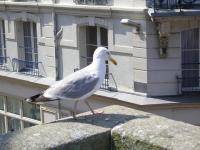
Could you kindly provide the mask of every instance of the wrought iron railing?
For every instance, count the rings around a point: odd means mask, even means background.
[[[0,70],[9,71],[11,71],[11,67],[10,69],[11,65],[9,67],[9,64],[11,64],[11,61],[9,57],[0,56]]]
[[[13,71],[18,72],[22,74],[33,76],[37,76],[40,77],[42,76],[39,70],[39,65],[40,67],[41,62],[36,62],[24,60],[14,58],[12,59]]]
[[[177,82],[178,94],[181,94],[183,92],[191,92],[200,91],[200,77],[181,77],[177,76]]]
[[[117,83],[116,82],[112,73],[106,73],[105,76],[104,81],[101,86],[100,88],[103,89],[110,91],[118,91]],[[111,81],[113,83],[111,86]]]
[[[147,0],[147,4],[149,8],[150,7],[154,8],[155,11],[159,10],[163,10],[168,9],[168,10],[173,9],[191,9],[200,8],[200,0]]]
[[[111,0],[74,0],[75,5],[76,4],[83,5],[111,5]]]

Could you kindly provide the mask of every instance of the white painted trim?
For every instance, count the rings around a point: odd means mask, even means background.
[[[28,21],[35,22],[36,24],[37,32],[37,36],[39,40],[42,35],[41,32],[42,34],[41,29],[41,23],[40,18],[38,13],[38,15],[34,15],[30,13],[24,12],[21,13],[8,13],[8,15],[9,19],[7,19],[6,24],[7,30],[6,30],[7,32],[5,33],[8,33],[8,37],[6,38],[15,39],[16,39],[16,33],[15,35],[16,31],[15,33],[16,30],[16,26],[15,28],[16,21]],[[10,28],[11,26],[10,30],[12,31],[8,31],[8,27],[10,21]]]
[[[27,21],[40,22],[40,18],[37,16],[26,12],[22,12],[20,13],[12,13],[11,16],[11,20],[12,20],[19,21],[17,20],[22,21]]]
[[[86,26],[84,25],[88,26],[86,25],[93,26],[97,26],[106,28],[108,31],[108,46],[109,50],[113,50],[114,39],[113,36],[114,36],[113,33],[113,25],[111,21],[112,20],[110,20],[106,18],[105,19],[93,17],[82,17],[78,19],[78,16],[76,22],[77,26]],[[77,42],[78,44],[78,41]]]
[[[3,98],[4,106],[4,110],[0,110],[0,115],[3,115],[4,116],[5,130],[6,134],[8,131],[8,117],[14,118],[19,120],[20,122],[20,128],[23,129],[24,129],[24,122],[28,122],[36,125],[38,124],[42,124],[42,121],[37,120],[26,117],[23,117],[23,107],[22,100],[18,100],[20,101],[19,111],[20,109],[20,114],[16,114],[9,112],[7,112],[7,100],[6,102],[7,96],[3,96],[1,95]],[[41,115],[41,110],[40,113]],[[40,107],[41,109],[41,106]]]

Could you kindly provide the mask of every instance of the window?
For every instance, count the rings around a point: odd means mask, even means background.
[[[13,132],[21,129],[20,120],[15,118],[9,117],[7,117],[8,121],[8,132]]]
[[[27,22],[17,21],[16,24],[17,34],[18,52],[18,58],[12,58],[12,63],[13,71],[18,72],[19,72],[22,74],[33,76],[41,77],[43,75],[39,74],[42,72],[40,72],[38,64],[41,64],[41,62],[38,62],[38,55],[37,36],[37,30],[36,23],[32,22]]]
[[[1,22],[0,20],[0,69],[3,70],[8,70],[8,68],[6,64],[7,62],[6,46],[5,37],[5,27],[3,19]]]
[[[40,120],[40,106],[35,104],[31,104],[23,101],[23,116],[26,117],[37,120]]]
[[[0,134],[6,133],[5,132],[5,121],[4,116],[0,114]]]
[[[80,68],[83,68],[90,64],[92,62],[93,58],[93,54],[97,47],[103,46],[108,48],[108,30],[105,28],[97,26],[82,26],[80,27],[79,28],[79,44],[78,42],[80,49]],[[103,89],[113,91],[117,91],[117,86],[113,76],[112,73],[109,73],[109,68],[107,60],[106,63],[106,73],[103,84],[101,85],[101,89]],[[74,68],[74,71],[77,71],[79,68]]]
[[[86,41],[87,57],[87,64],[90,64],[92,61],[93,54],[96,48],[100,46],[108,47],[108,36],[107,29],[100,27],[87,26],[86,29]]]
[[[43,119],[44,118],[43,122],[46,123],[52,122],[56,120],[57,120],[58,116],[57,112],[56,111],[48,110],[43,110],[43,117],[44,115]]]
[[[183,77],[182,83],[182,87],[186,89],[195,90],[200,89],[200,71],[200,62],[199,43],[199,29],[197,28],[193,29],[192,29],[184,31],[181,34],[181,39],[182,57],[182,79]]]
[[[2,57],[6,57],[6,49],[5,34],[5,28],[4,21],[0,21],[0,56]]]
[[[7,112],[14,113],[14,114],[18,114],[19,116],[20,112],[20,101],[19,100],[12,97],[7,97],[7,102],[6,100],[7,104]]]
[[[111,1],[112,0],[74,0],[75,3],[81,5],[110,5]]]
[[[23,122],[24,124],[24,128],[26,128],[34,126],[35,124],[28,122]]]
[[[4,110],[4,97],[0,96],[0,110]]]
[[[20,130],[24,128],[39,124],[41,123],[40,114],[40,106],[38,105],[26,103],[26,102],[18,98],[13,97],[9,96],[0,96],[0,134]],[[4,104],[6,107],[6,109],[4,109]]]
[[[27,60],[26,65],[27,69],[30,68],[36,68],[37,70],[38,66],[38,56],[37,39],[36,24],[32,22],[23,22],[23,26],[24,40],[24,55],[26,62]]]

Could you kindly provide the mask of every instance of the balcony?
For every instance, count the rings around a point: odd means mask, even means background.
[[[11,61],[9,57],[6,57],[0,56],[0,70],[7,71],[11,71],[10,65],[11,67]]]
[[[42,63],[40,62],[36,62],[23,60],[14,58],[12,60],[13,70],[14,72],[18,72],[22,74],[33,76],[42,77],[41,72],[40,74],[39,66],[42,66]]]
[[[155,9],[156,10],[167,9],[171,10],[169,9],[195,9],[200,8],[200,0],[150,0],[148,4],[149,4],[149,7],[151,7]]]
[[[74,3],[80,5],[111,5],[111,0],[74,0]]]
[[[149,15],[152,17],[164,17],[181,16],[199,16],[200,14],[200,0],[147,0],[147,5],[149,8]]]

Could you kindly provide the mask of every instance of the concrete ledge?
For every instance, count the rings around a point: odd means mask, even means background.
[[[149,118],[143,119],[138,119],[132,120],[122,125],[117,126],[112,129],[112,133],[113,145],[115,149],[120,150],[128,150],[132,149],[137,150],[167,150],[165,149],[174,150],[200,150],[200,128],[197,126],[195,126],[181,122],[176,121],[153,115],[152,114]]]
[[[148,113],[120,106],[111,106],[101,109],[104,114],[92,115],[89,113],[85,113],[78,116],[76,120],[68,118],[55,122],[43,125],[39,125],[20,131],[0,136],[0,150],[28,150],[59,149],[76,150],[74,149],[83,150],[107,150],[114,149],[118,150],[141,149],[148,149],[148,150],[157,148],[160,149],[189,149],[191,150],[200,148],[200,128],[198,127],[171,120]]]

